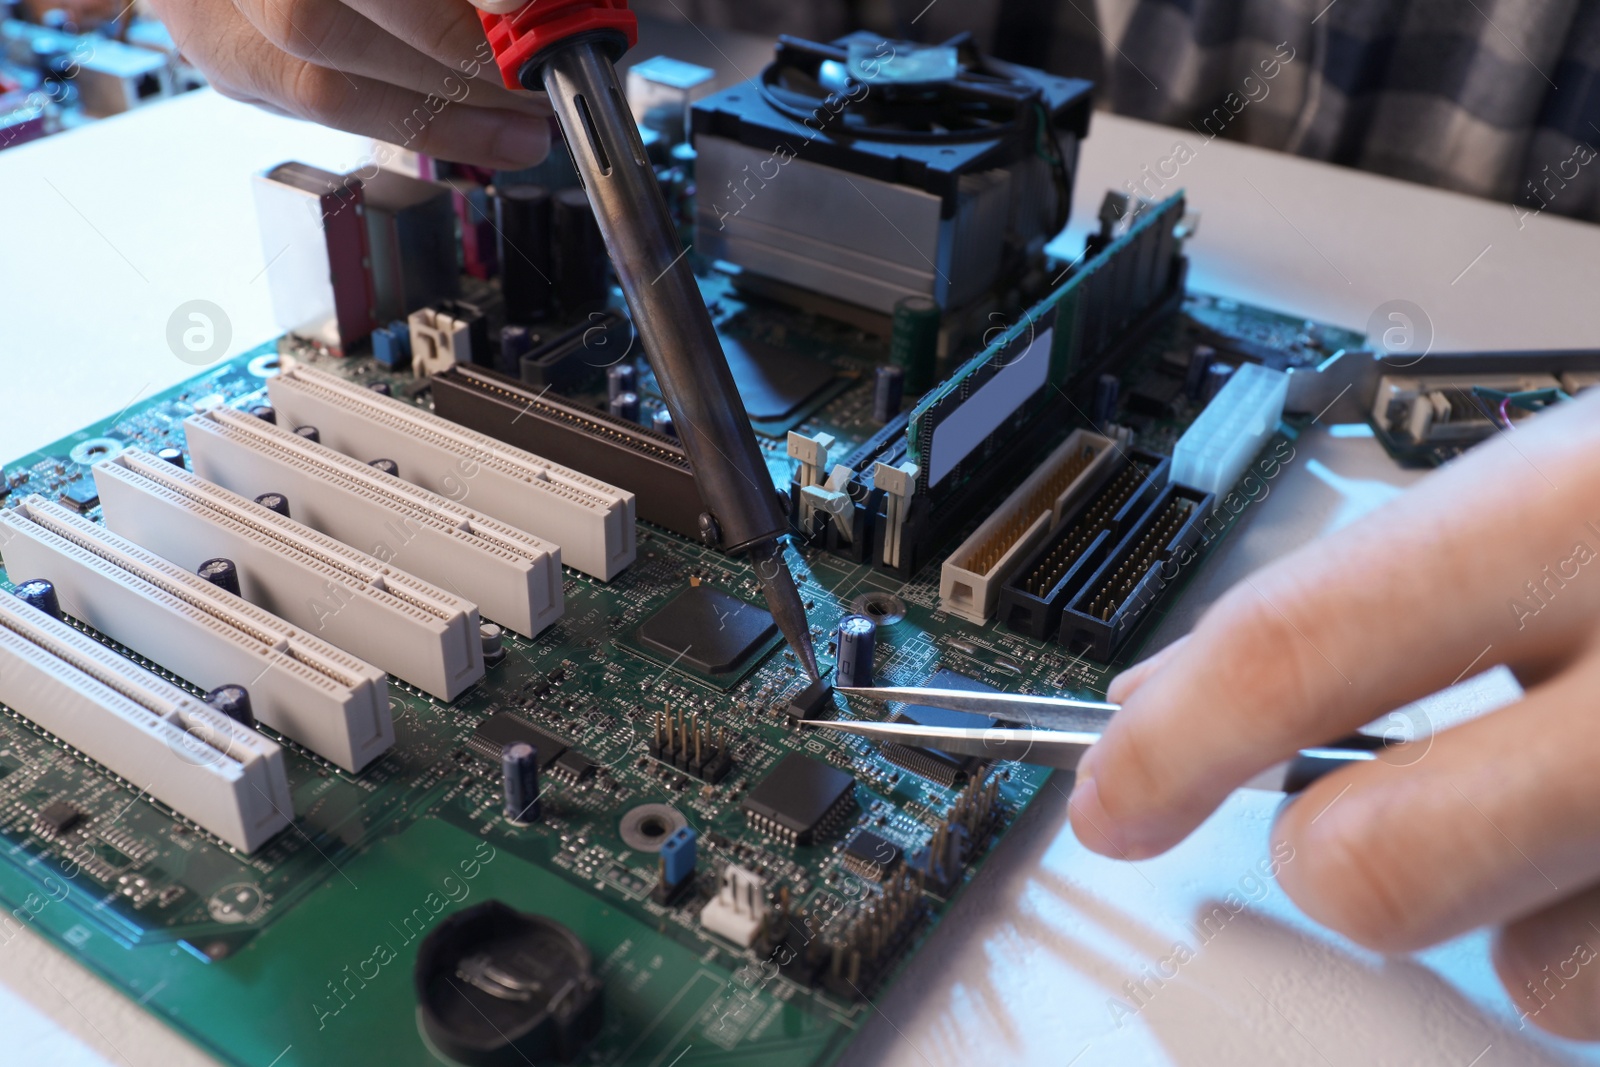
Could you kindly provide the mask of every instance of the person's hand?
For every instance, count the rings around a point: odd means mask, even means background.
[[[1284,808],[1274,829],[1274,848],[1293,848],[1279,882],[1308,915],[1366,946],[1391,953],[1414,950],[1482,925],[1498,926],[1495,966],[1522,1013],[1542,1027],[1571,1037],[1600,1038],[1600,564],[1600,395],[1546,411],[1446,467],[1373,514],[1262,569],[1218,600],[1187,637],[1115,679],[1108,697],[1125,705],[1082,762],[1069,809],[1075,832],[1087,847],[1108,856],[1140,860],[1181,841],[1241,783],[1302,747],[1330,742],[1390,711],[1495,665],[1510,665],[1526,693],[1509,706],[1324,778]]]
[[[201,69],[224,96],[396,144],[444,160],[512,170],[543,160],[550,143],[549,108],[543,96],[505,90],[474,7],[461,0],[151,0],[185,57]],[[503,10],[506,5],[485,1],[486,10]]]

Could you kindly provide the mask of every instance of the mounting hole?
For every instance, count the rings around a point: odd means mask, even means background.
[[[281,369],[281,359],[277,353],[267,353],[252,358],[247,365],[248,372],[252,375],[259,378],[268,378],[277,376]]]
[[[876,591],[861,595],[851,602],[851,609],[853,613],[865,616],[881,626],[893,625],[902,621],[905,617],[907,608],[903,600],[894,594]]]
[[[100,437],[86,440],[74,446],[69,453],[69,457],[73,462],[84,465],[91,465],[103,460],[116,458],[125,448],[125,444],[118,439],[107,437]]]
[[[688,825],[686,817],[674,807],[660,803],[638,805],[624,813],[619,824],[619,835],[629,847],[638,851],[657,853],[665,840],[680,828]]]

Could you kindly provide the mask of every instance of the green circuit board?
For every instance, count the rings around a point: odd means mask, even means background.
[[[566,568],[563,618],[533,640],[506,633],[507,655],[475,686],[448,705],[391,678],[395,746],[358,775],[340,769],[285,738],[295,822],[252,856],[238,852],[8,710],[0,710],[0,885],[9,933],[31,926],[222,1060],[235,1064],[442,1063],[419,1032],[411,973],[419,941],[447,914],[491,898],[557,919],[587,944],[605,988],[604,1029],[580,1063],[821,1065],[836,1060],[872,1008],[795,980],[762,957],[702,931],[697,918],[725,862],[758,870],[827,935],[842,930],[882,887],[845,869],[841,850],[857,824],[913,855],[959,794],[884,760],[868,742],[794,727],[782,711],[804,682],[791,653],[774,648],[738,678],[714,683],[663,663],[636,639],[639,625],[695,583],[759,604],[760,588],[747,563],[641,522],[636,563],[607,584]],[[938,610],[938,559],[906,581],[814,548],[787,552],[830,667],[826,636],[844,613],[865,613],[879,620],[877,675],[882,684],[919,684],[941,669],[998,689],[1097,696],[1139,640],[1110,664]],[[123,448],[182,447],[182,419],[209,406],[260,404],[281,353],[276,343],[234,360],[4,468],[8,504],[33,493],[63,499],[88,476],[89,465]],[[882,339],[790,310],[744,305],[727,289],[707,291],[724,335],[760,341],[831,365],[836,379],[795,425],[854,444],[872,435],[870,368],[884,357]],[[844,828],[811,845],[787,845],[751,828],[739,803],[782,757],[798,751],[853,775],[856,806]],[[520,827],[503,819],[499,770],[468,747],[475,726],[506,711],[561,739],[595,765],[583,781],[549,783],[538,823]],[[1287,351],[1307,342],[1301,320],[1194,295],[1123,368],[1130,393],[1202,331],[1228,330]],[[671,905],[654,901],[658,857],[628,844],[618,826],[631,810],[667,804],[701,835],[695,890]],[[999,790],[992,823],[960,882],[929,899],[928,913],[868,997],[894,978],[1042,785],[1048,772],[1017,763],[991,769]],[[696,715],[729,731],[735,770],[709,786],[647,756],[659,713]],[[1167,452],[1196,410],[1180,397],[1159,416],[1131,419],[1134,445]],[[284,341],[281,350],[360,382],[386,381],[402,396],[411,380],[366,358],[330,359]],[[64,832],[46,832],[40,812],[66,797],[83,818]],[[781,427],[760,438],[780,485],[788,476]],[[1318,348],[1358,344],[1359,336],[1325,327]],[[198,693],[185,681],[121,649],[154,672]]]

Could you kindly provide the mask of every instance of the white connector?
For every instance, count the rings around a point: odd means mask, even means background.
[[[468,363],[472,362],[469,324],[456,319],[444,312],[429,308],[425,308],[409,314],[408,320],[412,357],[412,373],[418,377],[427,377],[440,372],[457,362]]]
[[[0,514],[0,548],[13,581],[42,576],[53,582],[66,612],[173,674],[208,690],[232,683],[246,686],[257,720],[347,770],[357,772],[390,748],[394,741],[386,675],[376,667],[290,626],[273,615],[36,494]]]
[[[606,581],[633,562],[636,552],[635,495],[468,429],[405,402],[286,359],[281,373],[267,382],[271,402],[286,430],[307,425],[318,427],[322,444],[366,463],[379,458],[393,459],[405,480],[560,546],[563,563]]]
[[[224,557],[235,563],[244,599],[444,700],[452,700],[484,676],[478,607],[463,598],[447,592],[146,453],[131,449],[92,468],[107,528],[192,571],[209,558]]]
[[[941,565],[940,609],[981,625],[995,615],[1001,587],[1024,558],[1059,525],[1062,515],[1097,488],[1121,465],[1121,456],[1110,438],[1079,429],[1074,431]]]
[[[274,491],[288,497],[292,518],[351,546],[362,548],[379,560],[474,601],[484,616],[530,638],[555,622],[563,611],[560,548],[256,417],[223,407],[186,420],[185,431],[194,473],[247,498]]]
[[[770,911],[762,881],[759,875],[741,866],[730,864],[721,871],[718,894],[705,906],[701,914],[701,928],[716,934],[741,947],[748,948],[756,942],[765,927]]]
[[[115,774],[238,849],[249,854],[289,824],[293,809],[281,747],[127,660],[100,643],[10,595],[0,594],[0,701]]]
[[[1170,481],[1218,495],[1229,491],[1277,428],[1284,409],[1289,381],[1287,373],[1246,362],[1232,376],[1185,432],[1173,450]]]

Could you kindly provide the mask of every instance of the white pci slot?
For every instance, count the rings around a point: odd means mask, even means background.
[[[606,581],[632,563],[636,555],[635,495],[439,417],[414,406],[284,358],[281,373],[267,382],[271,403],[284,429],[314,425],[323,444],[365,463],[382,457],[395,462],[403,479],[560,546],[564,563]]]
[[[454,591],[476,603],[484,616],[531,638],[558,619],[563,609],[560,548],[253,416],[225,407],[186,419],[185,432],[195,474],[248,498],[275,491],[286,496],[292,518],[426,581]]]
[[[107,528],[191,571],[210,558],[223,557],[235,563],[244,599],[443,700],[451,700],[482,678],[485,671],[476,605],[429,584],[145,452],[129,450],[92,468]]]
[[[1062,514],[1084,495],[1096,489],[1118,468],[1120,455],[1109,438],[1079,429],[1074,431],[941,565],[940,607],[949,613],[980,624],[995,616],[1001,587],[1018,564],[1060,523]]]
[[[0,511],[0,551],[13,582],[41,576],[54,583],[65,611],[148,660],[205,689],[233,683],[247,687],[256,719],[346,770],[357,772],[392,746],[394,739],[386,675],[374,666],[294,628],[277,617],[55,503],[34,494],[9,511]]]
[[[293,809],[281,747],[127,660],[91,638],[10,595],[0,594],[0,702],[128,782],[243,852],[252,852],[289,824]]]

